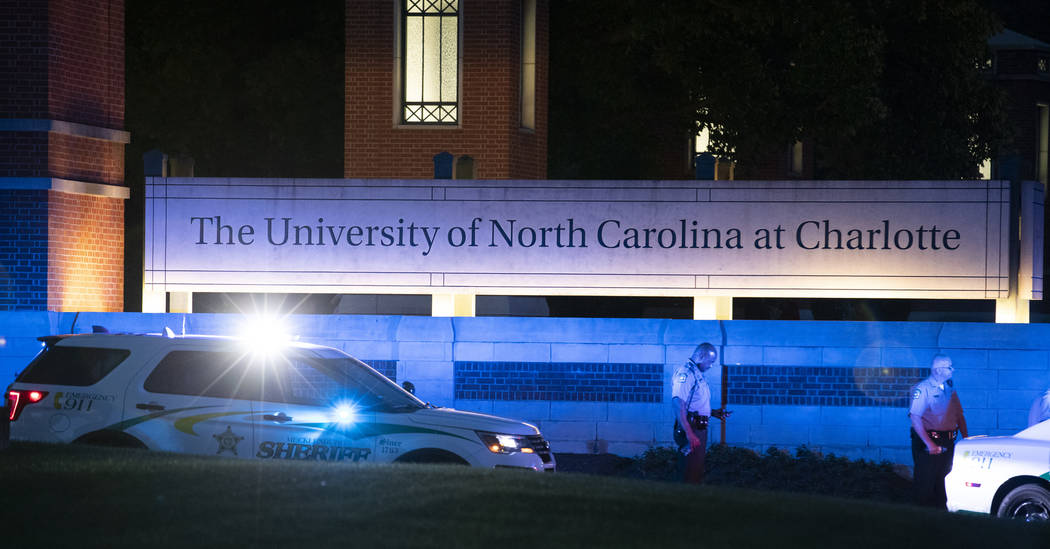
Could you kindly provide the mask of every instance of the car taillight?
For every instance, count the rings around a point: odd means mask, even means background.
[[[45,391],[33,390],[9,390],[7,395],[9,414],[9,420],[13,421],[17,420],[23,410],[27,405],[41,401],[49,393]]]

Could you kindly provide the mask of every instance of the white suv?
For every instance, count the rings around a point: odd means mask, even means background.
[[[268,354],[247,350],[237,339],[200,336],[167,337],[154,335],[85,334],[39,338],[46,346],[6,391],[12,440],[116,445],[235,458],[373,462],[440,462],[553,471],[556,462],[539,430],[530,424],[492,416],[429,406],[362,362],[336,349],[294,342]]]
[[[1050,522],[1050,419],[1032,426],[1012,436],[978,436],[967,438],[955,446],[952,470],[945,478],[948,511],[953,511],[994,514],[1000,517],[1015,518],[1030,522]]]

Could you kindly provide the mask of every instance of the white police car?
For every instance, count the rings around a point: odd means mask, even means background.
[[[219,337],[104,334],[40,337],[46,346],[6,391],[12,440],[64,443],[92,443],[247,459],[273,459],[336,462],[437,462],[554,471],[555,461],[537,427],[514,420],[429,406],[367,365],[334,348],[292,342],[266,352],[246,348],[239,340]]]
[[[948,510],[989,514],[1028,521],[1050,521],[1050,420],[1035,425],[1012,436],[978,436],[965,439],[956,445],[952,469],[945,479]]]

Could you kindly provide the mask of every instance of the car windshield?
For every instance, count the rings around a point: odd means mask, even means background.
[[[1050,441],[1050,420],[1046,420],[1025,429],[1016,434],[1015,437],[1046,441]]]
[[[424,403],[375,370],[358,360],[342,353],[322,349],[284,354],[283,359],[270,362],[267,368],[272,374],[265,376],[263,390],[264,400],[309,404],[326,405],[348,402],[361,409],[391,412],[409,412],[426,407]]]

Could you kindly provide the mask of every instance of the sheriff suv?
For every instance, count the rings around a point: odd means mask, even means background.
[[[960,442],[955,446],[952,470],[945,478],[948,511],[954,511],[987,514],[1033,522],[1045,522],[1050,520],[1050,419],[1032,426],[1012,436],[974,436]]]
[[[89,443],[256,460],[278,459],[335,462],[437,462],[554,471],[555,462],[548,445],[536,427],[518,421],[427,405],[364,363],[334,348],[293,342],[267,352],[247,349],[240,340],[220,337],[113,334],[86,334],[42,337],[45,347],[6,390],[12,440],[64,443]]]

